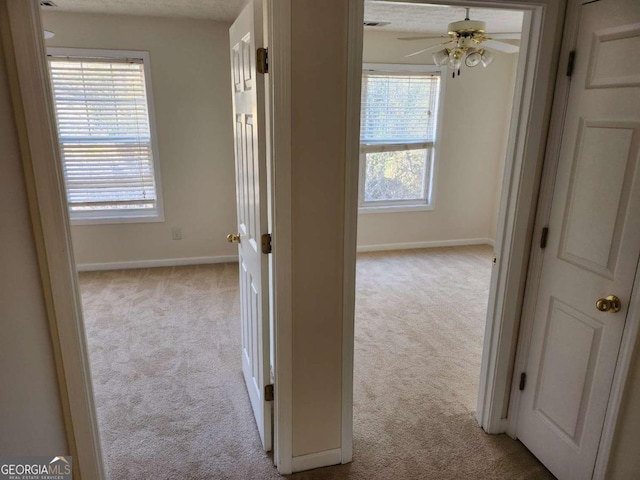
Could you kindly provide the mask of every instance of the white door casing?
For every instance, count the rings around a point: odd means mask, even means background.
[[[256,73],[256,50],[262,46],[262,1],[250,1],[230,28],[230,43],[236,175],[237,213],[239,241],[238,246],[239,265],[242,361],[243,374],[263,447],[267,451],[272,449],[272,411],[270,403],[265,400],[265,386],[270,383],[270,363],[268,287],[268,256],[262,253],[261,236],[267,233],[267,185],[265,133],[265,92],[264,77]]]
[[[592,477],[640,251],[640,182],[638,170],[640,137],[640,62],[633,55],[640,45],[640,8],[634,0],[601,0],[581,6],[576,53],[550,217],[548,241],[544,256],[526,368],[526,387],[521,394],[517,427],[517,437],[560,479],[585,479]],[[616,313],[598,311],[595,306],[596,300],[614,294],[622,300],[622,309]]]

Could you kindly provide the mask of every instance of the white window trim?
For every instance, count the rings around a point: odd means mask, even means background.
[[[148,51],[115,50],[68,48],[48,47],[47,55],[54,56],[112,58],[133,58],[142,60],[144,73],[151,142],[156,193],[156,208],[151,212],[146,212],[142,210],[132,210],[128,212],[117,211],[113,212],[76,212],[70,213],[70,223],[75,226],[82,225],[135,223],[157,223],[164,222],[164,208],[158,144],[157,138],[153,92],[151,77],[150,56]]]
[[[437,168],[438,162],[439,141],[434,144],[428,142],[425,146],[433,146],[430,174],[427,180],[429,187],[429,195],[426,201],[418,200],[379,202],[375,205],[364,202],[364,177],[365,173],[364,162],[364,153],[371,151],[384,151],[384,146],[371,145],[361,146],[359,173],[359,189],[358,214],[398,213],[405,212],[430,211],[435,209]],[[447,75],[444,69],[435,65],[384,64],[376,63],[363,63],[363,73],[371,71],[386,73],[440,73],[440,88],[437,101],[438,116],[436,126],[436,136],[442,129],[442,109]]]

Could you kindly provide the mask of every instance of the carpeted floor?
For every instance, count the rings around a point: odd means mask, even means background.
[[[239,337],[237,264],[82,273],[80,277],[99,423],[110,480],[147,479],[280,479],[268,456],[262,451],[241,374]],[[292,475],[293,479],[540,479],[553,478],[521,444],[504,436],[487,436],[476,425],[474,417],[492,253],[488,246],[361,254],[358,259],[355,368],[354,463]]]

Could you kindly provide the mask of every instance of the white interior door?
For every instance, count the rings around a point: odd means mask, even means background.
[[[261,236],[267,233],[267,221],[266,154],[264,134],[264,76],[256,74],[256,49],[263,46],[261,1],[251,1],[243,10],[230,29],[233,109],[235,148],[238,236],[229,238],[238,242],[241,315],[242,363],[244,377],[260,436],[265,450],[272,450],[272,409],[265,397],[265,386],[270,383],[268,291],[268,256],[261,251]]]
[[[574,70],[569,96],[549,226],[548,244],[545,251],[526,371],[526,385],[521,398],[516,436],[560,479],[589,479],[592,475],[640,251],[640,193],[638,159],[640,135],[640,4],[635,0],[601,0],[581,6]],[[610,295],[620,297],[620,311],[599,311],[596,301]]]

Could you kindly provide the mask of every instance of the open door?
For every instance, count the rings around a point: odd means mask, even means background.
[[[549,223],[548,235],[534,317],[531,341],[522,389],[516,435],[560,480],[592,478],[640,252],[640,158],[640,64],[633,60],[640,36],[640,7],[636,0],[602,0],[581,5],[575,61],[565,119],[563,137]]]
[[[258,0],[249,2],[230,29],[233,111],[235,152],[238,232],[227,236],[228,241],[238,243],[240,294],[242,358],[243,374],[262,443],[266,451],[272,449],[272,420],[270,376],[268,285],[268,242],[263,247],[263,235],[267,234],[267,183],[265,135],[265,91],[263,75],[256,75],[256,50],[262,47],[262,3]]]

